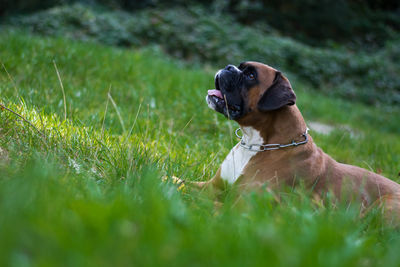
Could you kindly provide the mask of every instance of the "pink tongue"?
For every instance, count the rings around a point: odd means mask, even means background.
[[[214,90],[208,90],[208,95],[211,96],[215,96],[221,99],[223,99],[223,98],[222,94],[220,90],[212,89]]]

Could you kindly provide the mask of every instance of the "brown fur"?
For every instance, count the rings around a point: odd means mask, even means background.
[[[234,183],[245,188],[256,189],[266,184],[270,188],[274,189],[282,185],[295,186],[301,181],[319,197],[323,197],[326,192],[332,191],[337,198],[349,202],[355,200],[361,201],[363,207],[368,207],[372,205],[385,205],[384,211],[387,218],[400,217],[400,185],[382,176],[358,167],[339,163],[323,152],[313,141],[310,135],[308,144],[271,151],[258,152],[248,163],[243,171],[243,175]],[[296,105],[286,106],[277,110],[266,112],[262,112],[257,109],[257,104],[260,98],[273,82],[276,70],[264,64],[253,62],[246,62],[256,67],[259,81],[258,85],[250,89],[246,101],[251,112],[237,120],[240,126],[250,126],[259,131],[266,144],[285,144],[295,140],[303,140],[301,134],[305,132],[307,126],[299,110]],[[220,168],[210,181],[195,183],[199,188],[209,185],[219,188],[223,187],[224,183],[220,176]]]

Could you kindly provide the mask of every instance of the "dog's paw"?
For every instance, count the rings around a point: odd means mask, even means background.
[[[177,190],[181,192],[185,192],[185,188],[186,189],[184,180],[181,179],[175,176],[167,177],[169,176],[164,176],[161,178],[163,183],[164,181],[165,183],[169,182],[175,185],[177,185]]]

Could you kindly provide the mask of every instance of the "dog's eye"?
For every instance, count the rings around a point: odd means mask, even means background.
[[[255,79],[255,75],[254,74],[250,72],[250,73],[247,74],[247,76],[250,80],[254,80]]]

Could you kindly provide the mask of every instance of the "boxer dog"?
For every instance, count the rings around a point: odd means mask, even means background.
[[[215,76],[215,90],[209,90],[206,100],[210,108],[237,122],[240,126],[241,133],[237,131],[237,135],[241,134],[241,140],[229,153],[211,180],[204,182],[195,182],[191,184],[201,188],[208,186],[222,189],[227,184],[232,184],[247,188],[268,188],[272,190],[281,185],[286,185],[292,187],[301,183],[311,190],[313,195],[322,199],[327,192],[332,192],[337,199],[349,202],[357,199],[364,208],[369,207],[373,204],[384,205],[385,212],[390,218],[394,214],[398,220],[400,213],[400,185],[382,176],[358,167],[337,162],[317,147],[309,133],[305,122],[296,104],[296,96],[289,81],[282,73],[267,65],[256,62],[243,62],[238,67],[229,65],[217,72]]]

